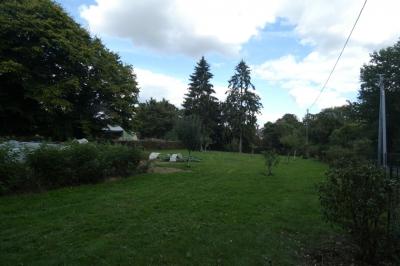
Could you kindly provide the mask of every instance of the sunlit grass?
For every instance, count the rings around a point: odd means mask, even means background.
[[[193,154],[203,160],[199,163],[193,163],[189,171],[167,174],[144,174],[125,179],[100,184],[61,189],[39,194],[11,196],[0,198],[0,260],[2,265],[50,265],[69,264],[112,265],[123,264],[146,265],[264,265],[270,260],[276,265],[295,265],[299,262],[302,249],[313,244],[331,232],[330,227],[322,220],[317,196],[314,185],[320,181],[326,168],[324,164],[315,161],[298,159],[287,164],[283,161],[275,170],[273,176],[266,176],[263,159],[260,155],[215,152]]]

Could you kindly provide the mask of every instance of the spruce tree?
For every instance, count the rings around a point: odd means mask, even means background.
[[[183,105],[185,116],[196,116],[200,119],[202,138],[202,148],[206,149],[208,145],[213,141],[211,137],[215,135],[215,131],[217,127],[219,118],[219,106],[217,98],[213,95],[215,92],[210,81],[214,75],[210,71],[210,67],[203,55],[195,67],[194,72],[190,77],[189,90],[185,97]]]
[[[225,106],[226,107],[225,114],[229,125],[232,131],[233,135],[238,137],[239,141],[239,152],[242,152],[243,146],[244,135],[249,142],[251,142],[255,134],[257,119],[255,115],[259,113],[262,106],[260,97],[250,90],[255,90],[255,86],[251,82],[250,69],[243,60],[235,67],[235,74],[230,78],[227,94],[228,94]]]

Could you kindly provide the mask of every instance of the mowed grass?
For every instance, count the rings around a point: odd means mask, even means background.
[[[0,198],[0,265],[127,265],[270,265],[297,265],[301,263],[303,250],[313,246],[333,231],[322,219],[315,184],[321,180],[327,165],[311,160],[298,159],[287,164],[283,159],[273,176],[266,176],[263,158],[259,155],[217,152],[195,153],[194,154],[203,160],[199,163],[193,163],[190,172],[163,174],[143,174],[120,180],[100,184],[61,189],[39,194],[8,196]]]

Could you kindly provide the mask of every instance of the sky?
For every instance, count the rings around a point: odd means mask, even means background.
[[[335,62],[365,0],[168,0],[56,0],[68,13],[94,36],[100,37],[107,48],[119,54],[123,62],[133,66],[140,86],[139,101],[145,101],[152,97],[160,100],[164,98],[179,107],[182,103],[189,83],[188,79],[199,59],[204,56],[209,63],[214,77],[212,81],[218,98],[224,101],[229,79],[234,73],[234,67],[243,59],[251,68],[252,80],[264,106],[257,120],[261,126],[268,121],[274,121],[286,113],[292,113],[302,120],[308,107],[313,103]],[[368,62],[370,53],[391,45],[399,40],[400,32],[400,0],[369,0],[346,49],[331,79],[323,93],[309,113],[316,113],[324,108],[342,105],[357,99],[360,67]]]

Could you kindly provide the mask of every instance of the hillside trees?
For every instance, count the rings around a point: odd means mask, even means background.
[[[255,86],[251,83],[250,69],[243,60],[236,66],[234,74],[229,81],[226,103],[224,113],[225,111],[226,120],[232,132],[233,136],[237,138],[239,142],[238,147],[239,152],[242,152],[243,146],[243,139],[245,138],[251,145],[256,132],[256,124],[257,120],[256,115],[259,113],[262,106],[260,97],[258,95],[251,91],[251,89],[255,90]]]
[[[0,135],[10,135],[29,136],[37,134],[58,139],[95,135],[104,125],[118,123],[128,130],[132,125],[132,119],[134,112],[134,106],[137,102],[138,86],[131,66],[124,65],[117,54],[113,53],[106,49],[99,39],[90,37],[89,33],[78,25],[62,9],[59,5],[49,0],[33,0],[31,1],[1,1],[0,6],[0,86]]]

